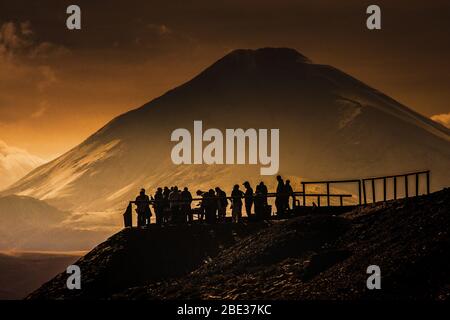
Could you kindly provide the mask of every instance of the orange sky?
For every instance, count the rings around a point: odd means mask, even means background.
[[[23,148],[43,158],[49,159],[73,147],[114,117],[128,110],[138,107],[168,90],[186,81],[232,49],[274,46],[292,47],[316,62],[332,65],[367,83],[426,116],[449,113],[450,89],[450,45],[448,39],[450,28],[450,4],[449,0],[424,1],[376,1],[382,8],[382,31],[368,31],[365,27],[365,9],[371,2],[349,0],[342,4],[335,1],[245,1],[189,1],[108,1],[107,5],[90,1],[76,1],[82,10],[82,31],[68,31],[65,27],[65,9],[72,1],[49,0],[36,2],[20,0],[0,3],[0,139],[13,146]]]

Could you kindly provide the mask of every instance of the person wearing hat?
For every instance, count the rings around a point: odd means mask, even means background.
[[[246,213],[249,218],[251,215],[251,211],[253,203],[253,190],[251,187],[249,182],[247,181],[246,180],[243,184],[246,189],[244,196],[245,198],[245,203]]]

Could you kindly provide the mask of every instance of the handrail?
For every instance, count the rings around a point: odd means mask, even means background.
[[[350,198],[354,196],[351,194],[334,194],[330,193],[330,184],[354,183],[358,183],[358,195],[359,205],[367,204],[366,182],[371,180],[373,202],[376,202],[375,187],[375,180],[383,180],[383,201],[387,201],[386,189],[387,179],[393,179],[394,187],[394,199],[397,199],[397,178],[405,178],[404,184],[405,192],[405,197],[409,198],[408,183],[408,177],[412,176],[416,177],[415,189],[416,196],[419,195],[419,179],[421,175],[426,175],[426,193],[430,194],[430,170],[422,170],[424,171],[409,172],[404,174],[400,174],[384,176],[380,176],[357,179],[332,180],[314,181],[301,181],[302,191],[296,191],[288,194],[284,193],[269,193],[261,197],[294,196],[301,196],[303,200],[303,206],[306,206],[306,197],[316,197],[320,206],[320,197],[327,197],[327,205],[330,206],[330,198],[339,198],[341,207],[343,204],[343,198]],[[326,185],[326,193],[306,193],[306,185],[321,184]],[[160,201],[179,202],[186,202],[186,200],[169,200],[165,199]],[[230,196],[224,197],[220,197],[214,196],[218,199],[231,199],[236,198]],[[205,198],[193,198],[192,201],[201,201]],[[262,196],[258,194],[251,195],[256,198]],[[155,203],[155,199],[151,199],[149,203]],[[245,195],[239,198],[244,199],[248,197]],[[130,204],[137,202],[135,201],[130,201]]]
[[[387,201],[387,181],[392,179],[393,183],[393,198],[397,200],[397,178],[404,178],[404,182],[405,198],[409,198],[409,184],[408,177],[415,176],[415,195],[418,196],[419,194],[420,176],[426,175],[426,194],[430,194],[430,170],[426,170],[422,171],[410,172],[408,173],[395,175],[372,177],[362,179],[362,186],[363,190],[364,204],[367,204],[366,185],[366,181],[371,181],[372,197],[372,202],[375,203],[376,201],[376,188],[375,181],[379,180],[383,180],[383,201]]]
[[[287,194],[283,193],[279,194],[273,193],[269,193],[266,195],[262,195],[254,194],[253,193],[252,198],[265,197],[289,196],[303,195],[303,192],[292,192],[294,193]],[[305,196],[310,197],[322,197],[327,196],[327,194],[321,193],[310,193],[305,195]],[[350,194],[331,194],[328,196],[333,197],[341,197],[348,198],[353,196]],[[187,201],[182,199],[176,200],[171,200],[166,199],[162,200],[158,200],[161,202],[185,202]],[[223,197],[215,196],[216,199],[231,199],[229,200],[236,198],[231,196]],[[193,198],[189,200],[192,201],[201,201],[205,199],[203,198]],[[148,202],[153,203],[157,202],[156,200],[152,199],[151,198]],[[250,197],[245,195],[238,198],[244,199]],[[129,201],[129,203],[135,204],[138,201]]]
[[[316,184],[325,184],[326,186],[326,192],[325,196],[327,197],[327,205],[330,206],[330,197],[332,197],[332,195],[330,192],[330,186],[331,184],[350,183],[357,183],[358,185],[358,198],[360,206],[362,204],[361,193],[361,180],[357,179],[347,179],[345,180],[336,180],[314,181],[303,181],[301,182],[304,194],[306,191],[306,187],[307,185]],[[303,196],[303,204],[305,207],[306,203],[306,196]],[[342,202],[342,197],[341,199],[341,204]]]

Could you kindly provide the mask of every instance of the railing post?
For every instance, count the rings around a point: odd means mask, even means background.
[[[303,181],[302,183],[303,195],[302,199],[303,197],[303,206],[306,206],[306,185]]]
[[[416,177],[415,182],[416,196],[420,195],[419,194],[419,174],[417,173],[416,172],[415,179]]]
[[[377,202],[376,201],[376,196],[375,183],[375,179],[371,179],[372,187],[372,195],[373,203]]]
[[[403,176],[405,177],[405,198],[406,198],[410,197],[408,195],[408,175]]]
[[[362,203],[361,194],[361,180],[358,180],[358,193],[359,205],[363,204]]]
[[[340,196],[340,206],[343,206],[343,198],[344,197]]]
[[[394,199],[397,199],[397,178],[395,175],[393,179],[394,187]]]
[[[367,203],[366,190],[366,180],[363,180],[362,183],[363,183],[362,188],[363,186],[363,193],[364,201],[364,205],[368,204]]]
[[[320,194],[317,199],[318,205],[319,208],[320,206]]]
[[[384,177],[383,180],[383,201],[386,202],[386,192],[387,194],[386,189],[386,177]]]
[[[327,200],[327,206],[330,206],[330,187],[329,189],[330,185],[328,181],[326,184]]]
[[[426,190],[428,195],[430,192],[430,184],[429,179],[430,181],[429,177],[430,179],[430,173],[428,170],[426,173]]]

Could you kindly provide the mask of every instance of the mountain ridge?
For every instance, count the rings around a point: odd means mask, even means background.
[[[255,50],[237,50],[223,57],[192,79],[144,105],[115,118],[79,145],[52,162],[35,170],[5,192],[27,195],[46,200],[59,207],[66,207],[80,212],[122,208],[140,187],[153,189],[165,185],[187,185],[196,189],[200,184],[221,185],[227,192],[233,183],[231,179],[267,180],[271,177],[260,177],[251,166],[227,168],[216,166],[174,166],[170,160],[170,132],[175,128],[190,128],[193,120],[204,120],[207,126],[218,128],[281,128],[280,173],[296,178],[329,179],[352,178],[390,174],[426,169],[432,169],[432,190],[448,186],[450,177],[445,168],[450,162],[450,130],[418,114],[358,80],[333,67],[315,64],[293,49],[266,48]],[[230,179],[216,177],[217,171],[223,171]]]

